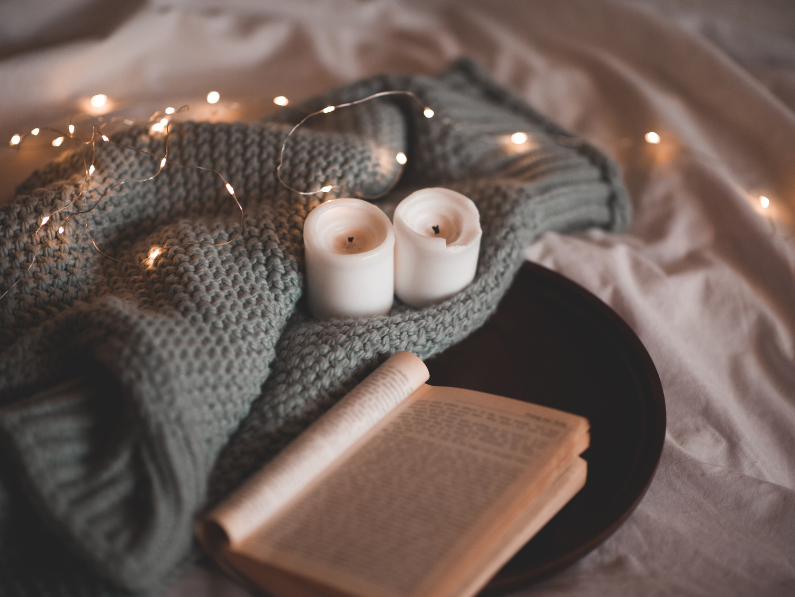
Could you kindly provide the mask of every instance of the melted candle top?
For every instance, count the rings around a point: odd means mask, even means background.
[[[364,230],[353,230],[341,234],[335,237],[332,242],[333,251],[340,254],[357,254],[366,252],[376,248],[376,244],[372,234]]]

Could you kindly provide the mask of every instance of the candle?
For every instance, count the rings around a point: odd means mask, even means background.
[[[337,199],[325,202],[315,208],[306,219],[303,231],[306,273],[306,285],[310,310],[316,317],[354,317],[386,314],[392,306],[394,291],[394,255],[395,235],[390,220],[378,207],[360,199]]]
[[[464,288],[473,280],[477,264],[481,235],[478,209],[470,199],[452,190],[440,188],[429,188],[412,193],[398,205],[393,217],[396,237],[395,260],[395,286],[397,296],[404,302],[415,307],[421,307],[446,299]]]

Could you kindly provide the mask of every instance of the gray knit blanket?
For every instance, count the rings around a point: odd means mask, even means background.
[[[187,123],[172,126],[168,158],[174,163],[216,169],[228,178],[245,208],[243,222],[221,180],[210,171],[169,166],[153,181],[123,185],[113,190],[85,219],[65,220],[67,215],[92,205],[115,181],[151,177],[161,160],[107,143],[98,145],[91,189],[34,236],[43,217],[73,202],[81,193],[84,156],[76,152],[40,170],[21,186],[14,202],[0,209],[0,294],[17,282],[0,304],[0,595],[93,595],[159,592],[192,552],[195,516],[228,493],[393,352],[407,349],[427,359],[469,335],[492,314],[521,264],[525,247],[543,231],[599,227],[618,231],[626,225],[631,209],[616,165],[595,147],[561,129],[492,81],[471,62],[459,61],[438,77],[384,75],[345,86],[260,123]],[[436,114],[425,119],[421,104],[394,96],[311,120],[291,137],[282,174],[291,187],[309,190],[333,183],[336,196],[374,195],[389,190],[388,202],[424,186],[446,186],[472,198],[481,213],[483,237],[475,282],[450,300],[419,310],[396,303],[389,315],[352,320],[312,319],[302,299],[302,224],[320,198],[292,193],[275,177],[281,145],[292,125],[309,112],[386,90],[411,90]],[[162,157],[165,137],[136,126],[113,140]],[[506,139],[517,130],[530,135],[528,151],[517,151]],[[393,157],[402,150],[410,159],[403,173]],[[164,248],[148,267],[146,260],[152,245]],[[118,262],[99,253],[83,230],[84,221],[98,247]]]

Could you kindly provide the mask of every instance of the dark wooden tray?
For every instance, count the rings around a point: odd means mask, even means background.
[[[587,417],[591,425],[591,445],[583,456],[588,462],[588,477],[585,487],[489,582],[480,595],[497,595],[531,584],[568,566],[598,546],[624,522],[643,497],[655,473],[665,437],[666,415],[662,387],[654,364],[638,337],[612,309],[579,285],[542,266],[525,263],[495,313],[480,330],[428,362],[431,385],[462,387],[538,403]]]

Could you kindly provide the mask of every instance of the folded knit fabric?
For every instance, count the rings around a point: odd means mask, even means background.
[[[194,516],[236,486],[390,354],[404,349],[428,358],[468,335],[490,316],[520,266],[525,246],[543,231],[597,226],[618,231],[628,222],[630,207],[617,167],[598,150],[555,125],[490,80],[469,61],[459,61],[438,78],[386,75],[345,86],[260,124],[188,123],[171,126],[168,161],[220,170],[230,181],[245,208],[243,224],[220,179],[213,172],[169,166],[152,181],[118,186],[87,216],[88,230],[105,255],[100,254],[74,217],[62,235],[56,232],[69,214],[93,205],[107,187],[120,180],[145,178],[157,172],[165,138],[138,127],[113,139],[156,155],[151,157],[109,144],[98,145],[90,190],[33,236],[43,217],[76,200],[85,176],[82,153],[69,156],[37,173],[21,187],[15,202],[0,210],[0,292],[18,282],[0,302],[0,437],[6,454],[0,472],[8,490],[0,490],[0,593],[104,594],[113,586],[134,592],[156,588],[191,551]],[[425,119],[422,106],[403,98],[381,99],[314,120],[291,137],[282,175],[291,186],[307,190],[333,183],[337,197],[387,192],[393,201],[422,186],[444,186],[468,195],[480,208],[483,236],[475,282],[450,300],[419,310],[397,303],[389,315],[353,320],[316,320],[309,315],[302,300],[302,223],[319,198],[290,192],[275,176],[281,145],[292,125],[310,110],[358,99],[383,90],[410,90],[436,112]],[[48,567],[12,552],[15,534],[59,538],[41,557],[56,562]],[[33,512],[35,532],[10,518],[14,508]],[[524,151],[518,151],[505,139],[516,130],[530,135]],[[76,572],[67,551],[89,565],[99,577]],[[410,160],[402,176],[393,156],[404,151]],[[162,249],[154,260],[146,260],[153,245]]]

